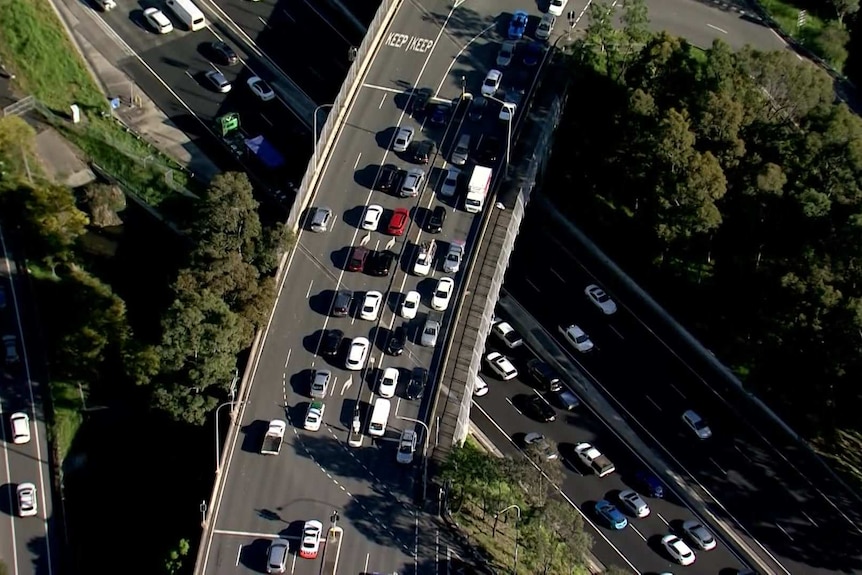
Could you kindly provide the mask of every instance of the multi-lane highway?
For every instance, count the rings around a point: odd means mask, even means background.
[[[429,121],[435,104],[448,105],[461,95],[463,75],[469,91],[477,92],[487,69],[496,56],[497,31],[507,24],[498,4],[473,2],[467,17],[442,1],[421,6],[405,2],[396,14],[352,104],[335,147],[324,168],[310,211],[322,206],[332,210],[334,217],[325,233],[300,232],[252,377],[249,399],[240,407],[240,430],[235,441],[226,447],[224,486],[211,505],[212,538],[205,541],[205,573],[262,569],[268,542],[280,533],[294,538],[303,520],[318,519],[328,525],[334,510],[345,533],[338,563],[366,572],[430,571],[445,552],[437,546],[437,533],[413,506],[420,467],[399,465],[395,459],[399,431],[416,426],[405,418],[424,419],[435,388],[429,385],[421,401],[405,400],[405,382],[412,367],[429,368],[433,382],[451,310],[442,314],[443,328],[436,348],[418,345],[435,283],[446,274],[460,281],[461,273],[443,274],[441,261],[451,241],[466,241],[469,250],[478,220],[454,200],[441,201],[436,193],[456,134],[471,133],[477,144],[481,134],[505,135],[505,125],[496,120],[499,106],[492,105],[480,120],[466,119],[463,106],[451,108],[439,126]],[[426,166],[427,181],[416,198],[401,198],[394,192],[372,191],[382,164],[394,164],[403,169],[414,167],[409,154],[389,150],[397,127],[413,127],[418,140],[431,139],[439,147]],[[397,367],[401,374],[385,438],[375,441],[366,436],[360,449],[348,446],[347,439],[355,408],[359,408],[365,430],[383,367]],[[332,362],[318,354],[322,333],[333,328],[345,332],[344,349],[354,338],[367,337],[374,343],[365,370],[349,371],[344,368],[345,348]],[[388,276],[376,277],[345,270],[353,245],[395,252],[399,262]],[[325,399],[324,423],[317,433],[301,429],[309,401],[309,382],[312,369],[330,369],[334,377]],[[286,417],[290,426],[280,456],[262,457],[258,452],[267,421]],[[435,238],[439,244],[436,266],[426,278],[411,274],[416,245]],[[359,320],[357,308],[368,290],[383,292],[385,303],[378,321]],[[404,354],[396,358],[381,351],[392,329],[404,324],[410,337]],[[336,290],[351,289],[357,297],[348,317],[334,318],[330,312]],[[397,313],[403,294],[414,289],[422,295],[421,309],[416,319],[404,320]],[[409,209],[410,221],[403,237],[384,234],[389,215],[401,207]],[[413,113],[410,101],[413,89],[428,87],[437,95],[427,113]],[[359,229],[365,207],[374,204],[385,210],[377,232]],[[442,205],[448,214],[440,234],[430,234],[422,228],[431,210]],[[315,562],[300,560],[289,570],[309,573],[320,568]],[[537,68],[521,69],[514,77],[529,81]],[[420,444],[428,437],[419,426]]]
[[[25,291],[16,261],[7,249],[7,239],[0,230],[0,334],[4,339],[0,361],[0,424],[3,428],[0,432],[0,480],[3,492],[0,496],[0,510],[4,517],[0,524],[0,557],[12,574],[26,575],[40,573],[51,575],[56,567],[54,522],[48,440],[45,415],[42,400],[42,388],[31,372],[23,325],[35,325],[21,299]],[[35,485],[35,492],[30,500],[36,505],[35,513],[23,517],[18,492],[21,484]],[[13,336],[17,361],[11,361],[4,340]],[[11,424],[12,415],[26,414],[29,421],[19,427]],[[24,431],[30,436],[25,443],[15,443],[15,436]]]
[[[741,524],[753,549],[774,557],[788,573],[819,573],[858,570],[862,564],[862,534],[853,510],[833,501],[831,489],[818,489],[819,477],[803,474],[792,459],[776,452],[757,429],[766,424],[754,416],[741,417],[732,397],[719,393],[688,368],[619,300],[620,311],[609,318],[602,315],[583,295],[584,287],[603,275],[594,268],[587,269],[576,245],[563,230],[542,212],[528,214],[518,240],[506,284],[507,290],[540,321],[545,329],[553,333],[560,322],[577,322],[591,336],[597,347],[596,352],[576,357],[586,374],[599,383],[633,427],[724,506],[713,505],[728,522]],[[680,419],[686,409],[696,410],[709,424],[714,435],[708,440],[698,440]],[[534,253],[543,253],[542,265],[538,265]]]
[[[604,565],[614,564],[641,572],[665,572],[673,568],[673,564],[662,550],[658,540],[672,530],[678,531],[683,521],[696,519],[693,515],[670,490],[664,499],[646,498],[651,511],[648,517],[640,519],[628,514],[628,526],[621,530],[611,530],[606,521],[597,515],[594,508],[596,502],[603,499],[610,501],[622,510],[618,497],[620,492],[627,489],[643,490],[634,479],[636,472],[649,470],[626,444],[605,426],[584,404],[570,411],[562,410],[554,394],[540,388],[528,374],[527,361],[536,357],[526,345],[510,351],[495,335],[487,340],[487,351],[499,351],[512,361],[519,373],[516,379],[503,382],[485,366],[482,376],[490,390],[487,395],[474,399],[472,418],[475,425],[505,453],[518,457],[527,433],[538,432],[555,442],[564,464],[564,480],[559,487],[573,505],[577,505],[588,521],[595,543],[592,551]],[[617,471],[602,479],[582,468],[574,452],[574,445],[585,441],[597,447],[613,461]],[[719,573],[722,569],[741,568],[740,560],[722,542],[716,549],[706,552],[696,552],[698,573]],[[523,410],[524,398],[540,395],[556,409],[556,421],[547,423],[539,421]],[[566,374],[559,374],[563,380],[567,380]]]

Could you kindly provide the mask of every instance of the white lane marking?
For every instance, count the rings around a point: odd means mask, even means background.
[[[708,23],[707,22],[706,26],[714,30],[715,30],[724,34],[728,34],[728,32],[727,31],[723,29]]]
[[[792,541],[794,541],[794,539],[778,522],[774,522],[775,526],[786,536]]]
[[[312,289],[314,281],[312,280],[311,280],[305,297],[309,300]]]
[[[529,286],[530,285],[536,292],[540,292],[539,288],[529,279],[525,279],[525,280]]]
[[[634,532],[645,542],[647,540],[645,536],[636,528],[632,522],[629,522],[629,525]]]
[[[378,109],[382,109],[383,106],[386,100],[386,96],[388,95],[384,93],[382,97],[378,106]]]
[[[305,4],[321,18],[337,35],[349,45],[351,44],[351,41],[347,38],[339,31],[337,27],[327,20],[311,3],[306,0],[303,0]]]
[[[291,357],[292,349],[288,349],[284,365],[284,369],[286,370]]]
[[[507,403],[509,403],[512,408],[521,415],[523,415],[523,414],[513,403],[507,396],[506,399]]]
[[[727,472],[711,457],[709,457],[710,462],[724,475],[727,475]]]
[[[614,326],[610,325],[609,328],[622,340],[626,339],[625,338]]]
[[[476,40],[498,24],[494,22],[488,26],[472,38],[460,48],[457,54],[453,57],[435,92],[435,97],[440,91],[443,84],[449,76],[452,68],[457,61],[461,56],[465,49],[469,46]]]
[[[645,397],[657,410],[661,412],[662,410],[661,408],[650,396],[646,395],[645,396]]]
[[[683,399],[687,399],[686,397],[676,385],[672,383],[670,383],[670,385]]]
[[[273,125],[274,127],[274,123],[270,120],[263,114],[262,113],[258,115],[268,124],[272,127]]]
[[[615,544],[611,542],[603,532],[592,520],[588,515],[584,513],[578,505],[574,503],[562,489],[551,481],[542,471],[543,476],[556,490],[581,516],[586,523],[590,525],[598,536],[602,538],[637,575],[641,575],[641,571],[636,568],[620,550]],[[527,457],[515,442],[479,404],[473,401],[472,406],[478,409],[499,432],[510,442],[512,446],[526,458]],[[533,465],[537,470],[541,470],[534,462]],[[533,461],[527,458],[531,463]]]
[[[557,277],[560,281],[560,282],[565,284],[566,282],[562,275],[552,268],[550,268],[550,272]]]
[[[237,553],[236,557],[235,566],[238,566],[239,564],[240,559],[243,546],[242,544],[239,544]]]
[[[355,170],[356,170],[361,158],[362,154],[361,151],[357,156],[356,160],[353,167],[354,169]]]
[[[297,22],[296,21],[294,17],[290,14],[288,13],[286,9],[282,9],[282,13],[293,23]]]
[[[333,380],[331,385],[330,386],[330,396],[331,398],[334,394],[335,389],[337,384],[338,377],[336,376]]]
[[[402,94],[410,92],[409,90],[397,89],[387,87],[368,83],[363,83],[361,87],[377,90],[398,94]]]
[[[367,574],[368,572],[368,568],[370,557],[370,553],[368,553],[366,554],[365,565],[363,570],[363,574]]]
[[[669,521],[664,518],[660,513],[656,512],[656,516],[667,526],[669,526]]]
[[[300,536],[288,536],[270,533],[256,532],[246,531],[230,530],[214,528],[212,532],[223,535],[258,538],[275,539],[282,538],[284,539],[299,540]]]
[[[295,568],[297,556],[298,555],[294,554],[291,566],[291,573],[292,575],[295,571]]]
[[[268,29],[270,28],[266,20],[263,18],[259,16],[258,15],[258,20],[262,23],[264,27]]]
[[[800,509],[801,514],[816,528],[819,528],[819,526],[808,514],[801,510]]]

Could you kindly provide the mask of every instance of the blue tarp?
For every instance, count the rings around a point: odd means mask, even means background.
[[[284,164],[284,158],[262,135],[245,140],[246,147],[266,166],[273,169],[277,168]]]

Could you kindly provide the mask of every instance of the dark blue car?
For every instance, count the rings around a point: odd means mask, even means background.
[[[520,40],[525,33],[528,20],[528,16],[526,12],[518,10],[514,13],[510,22],[508,30],[508,38],[511,40]]]
[[[447,117],[447,108],[441,105],[437,105],[434,110],[430,119],[430,122],[435,125],[442,125],[446,123]]]
[[[664,494],[663,486],[660,480],[653,474],[647,471],[638,471],[635,476],[635,479],[639,486],[639,491],[651,497],[659,498],[663,498]]]
[[[523,62],[526,66],[534,66],[538,64],[542,57],[544,49],[543,45],[539,42],[530,42],[524,51]]]

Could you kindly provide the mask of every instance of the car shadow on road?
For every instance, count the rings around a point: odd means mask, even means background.
[[[248,544],[241,546],[238,559],[238,562],[254,572],[261,573],[266,573],[267,556],[267,552],[272,540],[260,538],[255,540]]]
[[[305,398],[309,396],[310,383],[314,370],[309,368],[298,371],[290,376],[290,386],[294,393]]]
[[[310,309],[316,313],[325,316],[330,314],[332,305],[337,291],[326,289],[310,297],[308,301]]]
[[[269,421],[259,420],[255,420],[244,426],[239,430],[243,437],[241,447],[242,451],[249,453],[259,453],[261,448],[261,444],[269,426]]]

